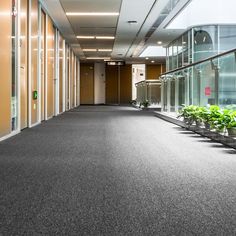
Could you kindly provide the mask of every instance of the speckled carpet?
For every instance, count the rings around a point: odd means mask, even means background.
[[[96,235],[173,236],[209,235],[216,236],[236,236],[236,150],[231,149],[157,118],[150,112],[138,111],[131,107],[99,106],[84,106],[73,110],[41,124],[34,128],[25,130],[20,134],[0,143],[0,236],[11,235]]]

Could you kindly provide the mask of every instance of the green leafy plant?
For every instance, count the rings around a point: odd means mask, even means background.
[[[194,123],[192,122],[199,122],[201,121],[199,115],[199,107],[194,105],[187,106],[183,105],[183,108],[180,110],[178,115],[177,118],[183,117],[184,121],[185,122],[190,125]]]
[[[141,102],[140,103],[139,107],[142,108],[143,107],[144,108],[148,108],[146,107],[150,106],[150,104],[148,100],[145,100]]]
[[[228,129],[235,128],[236,126],[236,111],[225,109],[224,108],[221,112],[221,114],[218,118],[214,120],[214,126],[215,126],[217,130],[224,131],[226,130],[224,129]]]
[[[136,100],[132,100],[131,99],[130,104],[135,106],[137,103],[137,101]]]

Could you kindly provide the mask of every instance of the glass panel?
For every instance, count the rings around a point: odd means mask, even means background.
[[[232,53],[231,54],[226,56],[219,59],[219,69],[220,67],[219,74],[219,105],[222,106],[236,104],[236,68],[235,55],[236,54]],[[215,63],[218,61],[214,62]]]
[[[178,49],[177,47],[178,61],[178,69],[180,66],[181,68],[183,64],[182,63],[182,54],[183,50],[182,41],[182,37],[180,37],[177,41]]]
[[[177,74],[178,84],[178,109],[181,109],[182,105],[186,103],[185,100],[186,102],[185,96],[186,98],[186,84],[185,79],[186,79],[184,75],[180,72],[181,73]]]
[[[163,102],[163,107],[164,105],[163,110],[166,111],[167,111],[167,81],[164,81],[164,89],[163,90],[164,92],[163,99],[164,97]]]
[[[11,104],[11,108],[12,126],[12,131],[16,130],[17,128],[17,115],[18,117],[17,110],[17,89],[16,70],[16,12],[17,14],[16,4],[15,0],[13,0],[12,3],[12,90]]]
[[[219,26],[219,38],[220,48],[220,52],[222,52],[233,49],[236,47],[235,43],[236,41],[236,26]]]
[[[172,69],[176,69],[178,66],[178,58],[177,54],[178,52],[178,43],[176,40],[173,45],[172,50],[173,55],[172,58]]]
[[[183,66],[185,66],[189,64],[189,52],[191,49],[189,48],[188,33],[185,33],[182,38],[182,43],[183,59]]]
[[[170,111],[173,112],[175,111],[175,79],[173,79],[175,78],[171,79],[170,86]]]
[[[203,106],[207,106],[205,105],[210,104],[212,105],[216,104],[215,84],[215,71],[213,70],[211,62],[207,62],[200,65],[199,75],[200,79],[200,105]]]
[[[215,26],[206,26],[202,27],[194,28],[194,62],[196,62],[205,59],[218,53],[218,28]]]

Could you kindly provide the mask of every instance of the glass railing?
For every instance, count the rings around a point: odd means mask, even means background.
[[[236,104],[236,49],[234,49],[198,62],[184,67],[173,70],[161,75],[160,80],[162,84],[161,89],[162,99],[162,111],[171,112],[177,112],[181,108],[183,104],[188,105],[206,106],[207,105],[219,105],[220,107],[224,107]]]
[[[138,106],[144,102],[148,101],[149,105],[149,107],[161,108],[161,84],[160,80],[145,80],[135,84],[137,92],[136,105]]]

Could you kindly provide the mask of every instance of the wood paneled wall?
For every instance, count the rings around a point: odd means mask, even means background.
[[[166,66],[163,64],[159,64],[161,65],[146,65],[146,80],[155,80],[159,79],[159,76],[166,71]]]
[[[21,31],[20,48],[20,74],[21,78],[20,85],[20,91],[21,95],[20,99],[21,113],[21,121],[20,128],[23,129],[27,127],[28,125],[28,0],[21,0],[20,10],[21,12],[21,23],[20,27]]]
[[[0,110],[0,137],[9,134],[11,131],[11,78],[12,74],[11,59],[12,52],[11,31],[11,18],[12,0],[5,0],[0,2],[0,12],[6,13],[8,14],[0,14],[0,49],[1,47],[0,54],[0,97],[1,101]]]
[[[64,52],[63,39],[61,35],[59,33],[59,112],[60,114],[63,110],[63,62]]]
[[[130,103],[130,102],[132,99],[132,65],[125,65],[120,67],[120,102],[121,104],[125,104]]]
[[[46,64],[47,70],[47,118],[49,118],[53,116],[54,114],[54,67],[55,63],[54,56],[54,29],[52,19],[51,21],[50,17],[47,17],[47,33],[46,37],[47,43],[47,60]]]
[[[38,114],[37,99],[33,99],[33,91],[38,91],[38,49],[37,51],[38,45],[38,0],[32,0],[31,3],[31,13],[30,17],[31,21],[31,30],[30,28],[31,34],[31,46],[30,50],[31,56],[30,71],[31,89],[29,95],[31,99],[31,123],[33,124],[37,123],[38,119]]]

